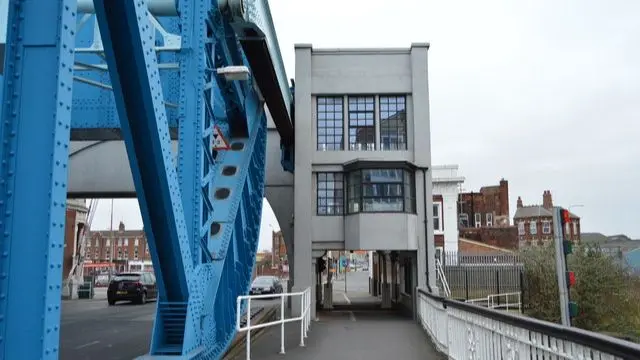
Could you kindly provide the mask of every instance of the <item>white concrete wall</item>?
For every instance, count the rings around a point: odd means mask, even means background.
[[[311,158],[315,142],[310,139],[312,124],[308,116],[312,111],[311,99],[310,95],[312,90],[311,61],[311,46],[296,46],[295,51],[296,62],[295,67],[296,90],[295,103],[295,166],[294,189],[294,237],[293,256],[296,260],[294,264],[290,267],[293,271],[294,286],[293,291],[301,291],[313,285],[312,251],[311,224],[312,208],[309,201],[310,197],[312,180],[312,169]],[[300,314],[302,309],[298,303],[294,302],[292,309],[294,316]],[[312,318],[315,318],[315,307],[312,307]]]
[[[444,236],[444,251],[449,252],[458,252],[458,240],[459,238],[457,204],[460,185],[464,182],[465,178],[458,175],[458,165],[438,165],[432,167],[433,180],[433,195],[441,195],[443,199],[441,207],[442,225],[442,230],[434,232],[436,234]]]
[[[296,262],[296,288],[302,289],[311,284],[310,258],[311,250],[332,249],[409,250],[416,251],[418,268],[416,272],[417,284],[426,285],[427,251],[433,259],[435,255],[432,227],[423,224],[431,224],[429,210],[432,202],[429,103],[427,56],[428,44],[415,44],[405,49],[312,49],[311,45],[296,45],[296,145],[294,247]],[[344,164],[354,160],[407,161],[419,167],[428,169],[425,177],[420,169],[416,173],[416,213],[357,214],[342,216],[316,216],[316,178],[314,172],[325,171],[342,171]],[[407,151],[317,151],[316,96],[328,95],[344,97],[344,137],[348,138],[347,96],[352,95],[372,95],[376,96],[375,119],[379,123],[378,97],[387,94],[406,94],[407,122]],[[430,263],[430,281],[435,287],[435,267]],[[380,149],[379,126],[376,126],[376,148]],[[345,150],[349,143],[345,138]]]
[[[346,249],[351,250],[375,250],[379,249],[388,250],[418,250],[417,240],[418,224],[418,219],[415,214],[399,213],[378,214],[372,213],[360,213],[351,215],[345,216],[344,235]]]

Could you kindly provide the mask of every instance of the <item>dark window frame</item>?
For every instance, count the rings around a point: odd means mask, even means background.
[[[376,103],[376,99],[374,95],[349,95],[347,99],[348,141],[350,151],[375,151],[377,147],[376,144],[376,119],[375,115]],[[365,142],[357,141],[358,135],[352,135],[351,131],[355,129],[356,134],[361,131],[364,133]],[[357,149],[358,144],[363,144],[365,148]],[[370,149],[366,147],[370,142],[374,146]],[[372,125],[365,125],[370,121]],[[371,105],[370,109],[367,108]],[[370,120],[368,115],[370,115]]]
[[[316,214],[319,216],[343,216],[345,213],[345,177],[343,172],[315,172],[316,182]],[[327,203],[321,206],[321,199],[327,200],[332,199],[334,203],[330,205]],[[340,188],[334,185],[332,188],[328,186],[329,183],[340,184]],[[341,191],[341,195],[337,196],[335,194],[336,190]],[[321,196],[323,191],[327,191],[327,196]],[[333,196],[328,196],[328,191],[333,191]],[[331,180],[329,180],[329,175],[331,175]],[[329,209],[334,209],[334,211],[329,211]],[[326,210],[323,213],[321,209]]]
[[[404,151],[408,149],[407,132],[407,97],[403,94],[387,94],[379,96],[378,104],[380,133],[379,137],[380,145],[380,150],[385,151]],[[391,135],[396,135],[396,142],[389,141],[386,147],[384,138]],[[398,116],[398,119],[392,119],[393,123],[389,122],[392,116]],[[402,138],[402,142],[398,141]],[[390,108],[396,108],[393,110]]]
[[[367,167],[349,169],[347,165],[346,177],[345,175],[347,193],[346,194],[347,202],[346,211],[347,215],[361,213],[416,213],[415,184],[415,171],[405,167]],[[377,181],[365,180],[365,171],[373,171],[376,170],[386,170],[399,171],[401,175],[399,181]],[[380,210],[366,209],[365,204],[365,200],[373,200],[375,199],[380,200],[384,199],[389,200],[399,200],[400,208],[396,210],[390,208]],[[371,195],[365,195],[364,189],[369,186],[374,186],[382,188],[399,186],[400,192],[398,195],[387,195],[383,194]]]
[[[316,149],[320,151],[340,151],[344,150],[344,101],[343,96],[316,96]],[[328,120],[333,122],[333,126],[327,126]],[[325,142],[321,142],[321,137],[324,137]],[[323,144],[327,147],[325,149],[321,148]],[[321,127],[321,120],[325,125]],[[335,110],[338,105],[340,110]],[[327,118],[332,116],[332,120]],[[332,131],[332,135],[327,133]],[[329,99],[332,103],[328,103]],[[320,108],[324,105],[324,109]],[[331,111],[328,107],[332,107]],[[335,124],[339,122],[339,126]]]

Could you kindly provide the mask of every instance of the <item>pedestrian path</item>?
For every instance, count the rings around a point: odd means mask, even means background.
[[[255,337],[251,347],[251,360],[325,360],[330,359],[369,360],[379,360],[400,359],[404,360],[423,359],[445,359],[446,357],[436,351],[429,338],[413,319],[399,315],[394,311],[339,311],[318,313],[318,321],[312,321],[304,347],[300,347],[300,323],[290,323],[285,326],[285,355],[280,355],[280,326],[267,329],[263,334]],[[247,359],[244,350],[233,359]]]

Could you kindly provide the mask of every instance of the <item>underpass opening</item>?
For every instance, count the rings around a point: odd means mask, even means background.
[[[414,290],[417,285],[417,271],[416,267],[417,255],[415,251],[373,250],[330,250],[317,261],[316,282],[316,306],[318,310],[323,312],[350,311],[382,311],[395,310],[408,314],[412,314],[414,305]]]

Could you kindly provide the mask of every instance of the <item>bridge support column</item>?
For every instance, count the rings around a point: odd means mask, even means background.
[[[317,270],[315,276],[315,291],[314,304],[311,304],[316,307],[316,309],[321,305],[323,297],[322,272],[318,270],[320,268],[316,267]]]
[[[73,81],[73,53],[76,25],[76,2],[69,0],[48,0],[44,1],[4,1],[6,37],[6,45],[4,49],[2,121],[0,125],[0,245],[2,254],[0,263],[0,359],[58,359],[59,348],[64,231]]]
[[[389,264],[389,258],[388,254],[383,253],[381,259],[382,257],[383,280],[381,292],[382,294],[382,301],[381,308],[391,308],[391,288],[388,280],[389,278],[388,266]]]
[[[396,302],[398,298],[399,294],[398,289],[399,289],[398,282],[398,275],[397,270],[398,256],[397,252],[392,252],[391,255],[391,295],[392,301]]]

